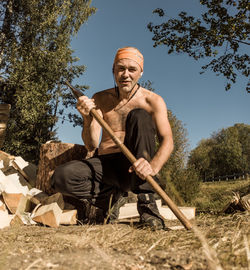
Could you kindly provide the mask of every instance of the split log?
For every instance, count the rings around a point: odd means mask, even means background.
[[[31,187],[35,187],[36,185],[36,176],[37,166],[31,163],[27,162],[21,157],[19,156],[20,157],[15,157],[13,161],[12,162],[13,167],[28,181]]]
[[[30,199],[26,196],[22,195],[19,201],[15,214],[21,215],[25,213],[26,211],[26,213],[32,211],[32,203]]]
[[[120,208],[120,211],[118,219],[120,220],[123,219],[131,218],[135,218],[139,217],[139,214],[137,210],[137,204],[135,203],[126,203],[125,205]],[[177,219],[175,215],[173,213],[170,208],[166,206],[162,206],[161,201],[162,200],[156,200],[156,203],[159,210],[160,215],[165,219],[168,220],[175,220]],[[195,207],[178,207],[183,214],[190,220],[195,218]]]
[[[30,187],[35,187],[37,166],[31,163],[27,162],[21,157],[16,157],[5,152],[1,151],[0,152],[0,157],[1,165],[0,169],[4,172],[8,172],[8,174],[13,173],[14,173],[13,169],[14,169],[20,173],[28,182]]]
[[[24,223],[21,217],[22,216],[20,216],[16,214],[17,215],[14,215],[10,222],[10,225],[13,226],[19,226],[24,225]]]
[[[13,217],[13,215],[9,215],[7,210],[0,210],[0,229],[10,226],[10,223]]]
[[[135,218],[139,217],[139,214],[137,208],[137,203],[126,203],[121,207],[119,211],[119,215],[118,219],[122,219]],[[161,207],[161,200],[156,200],[156,202],[158,209]]]
[[[12,214],[15,214],[18,208],[19,203],[23,195],[22,193],[17,193],[9,194],[5,192],[3,192],[2,195],[5,203],[9,210]]]
[[[64,204],[63,195],[61,193],[57,193],[42,199],[41,202],[42,205],[48,205],[52,203],[56,202],[61,209],[63,210],[64,208]]]
[[[53,174],[56,167],[62,164],[72,160],[81,160],[87,157],[87,151],[84,145],[74,144],[56,142],[52,142],[48,143],[42,145],[40,149],[40,158],[38,167],[36,187],[41,190],[50,195],[54,193],[54,192],[51,186],[51,177]]]
[[[12,160],[14,160],[15,157],[7,153],[0,150],[0,161],[2,162],[2,166],[1,170],[4,172],[8,169]]]
[[[32,204],[36,206],[39,205],[47,205],[56,202],[61,209],[64,210],[65,208],[65,204],[63,196],[61,193],[56,193],[50,196],[47,194],[43,192],[41,192],[37,194],[33,196],[32,196],[29,194],[26,195],[27,199],[29,199]],[[71,210],[76,208],[72,208],[71,209],[67,209],[67,210]]]
[[[60,218],[60,222],[58,222],[62,225],[73,225],[77,224],[77,210],[64,210]]]
[[[163,206],[159,208],[160,215],[161,214],[165,219],[170,220],[174,220],[178,219],[176,217],[169,207],[165,206]],[[178,207],[180,210],[185,216],[188,220],[195,219],[195,215],[196,209],[195,207]]]
[[[59,226],[62,213],[62,209],[60,208],[56,202],[53,203],[48,205],[39,205],[33,210],[32,215],[32,220],[34,220],[34,221],[48,226],[56,228]]]
[[[29,197],[29,198],[31,201],[33,203],[37,205],[43,203],[41,202],[50,196],[48,194],[41,191],[40,193],[39,191],[39,193]]]
[[[0,197],[0,211],[6,211],[7,209],[3,199],[1,195]]]
[[[9,194],[15,194],[20,193],[27,194],[29,190],[27,181],[20,175],[17,173],[12,173],[7,175],[2,172],[2,170],[0,170],[0,192],[5,192]]]

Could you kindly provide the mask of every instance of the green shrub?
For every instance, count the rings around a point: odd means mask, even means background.
[[[194,198],[198,195],[200,188],[200,183],[198,174],[194,168],[186,168],[188,169],[177,170],[171,173],[171,181],[169,176],[166,180],[167,184],[165,189],[167,193],[171,198],[179,204],[183,205],[184,204],[190,204]]]

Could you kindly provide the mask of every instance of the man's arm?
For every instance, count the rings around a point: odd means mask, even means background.
[[[101,127],[99,123],[92,117],[90,113],[91,109],[96,108],[95,101],[95,94],[92,99],[87,98],[89,97],[83,96],[78,99],[77,106],[78,111],[79,111],[83,118],[84,124],[83,123],[82,138],[84,143],[86,147],[90,153],[94,153],[99,144],[101,132]],[[98,113],[102,116],[102,113],[100,109],[96,109]]]
[[[156,126],[160,142],[159,148],[152,160],[149,163],[145,158],[140,158],[130,167],[129,171],[132,173],[133,169],[140,178],[145,179],[149,175],[153,176],[157,174],[169,158],[173,150],[174,146],[173,142],[172,131],[168,119],[167,112],[167,108],[165,102],[160,96],[156,95],[151,99],[150,105],[152,109],[153,120],[155,121]]]
[[[150,163],[153,171],[154,171],[154,174],[157,174],[165,163],[166,163],[170,156],[173,150],[174,146],[172,132],[170,124],[168,119],[167,108],[165,103],[163,99],[159,96],[155,100],[152,105],[153,111],[153,116],[156,126],[157,129],[160,142],[160,145],[158,150],[153,158]]]

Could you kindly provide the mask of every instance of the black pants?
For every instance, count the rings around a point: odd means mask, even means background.
[[[100,155],[81,161],[74,160],[57,167],[52,178],[52,185],[56,191],[60,192],[65,195],[74,197],[80,200],[83,199],[87,199],[100,208],[107,209],[111,194],[114,202],[123,192],[131,191],[137,194],[144,193],[153,193],[151,185],[147,183],[147,181],[140,179],[134,172],[129,174],[128,170],[131,165],[130,163],[123,153],[113,153],[115,154]],[[128,115],[126,121],[125,139],[124,143],[136,158],[144,157],[145,159],[149,160],[155,155],[155,127],[151,115],[142,109],[133,109]]]

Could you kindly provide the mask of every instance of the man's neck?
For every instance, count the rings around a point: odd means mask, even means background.
[[[131,90],[127,92],[125,91],[123,91],[118,88],[117,87],[117,91],[118,95],[117,96],[120,101],[123,100],[127,100],[131,99],[131,98],[140,87],[140,85],[136,83]]]

